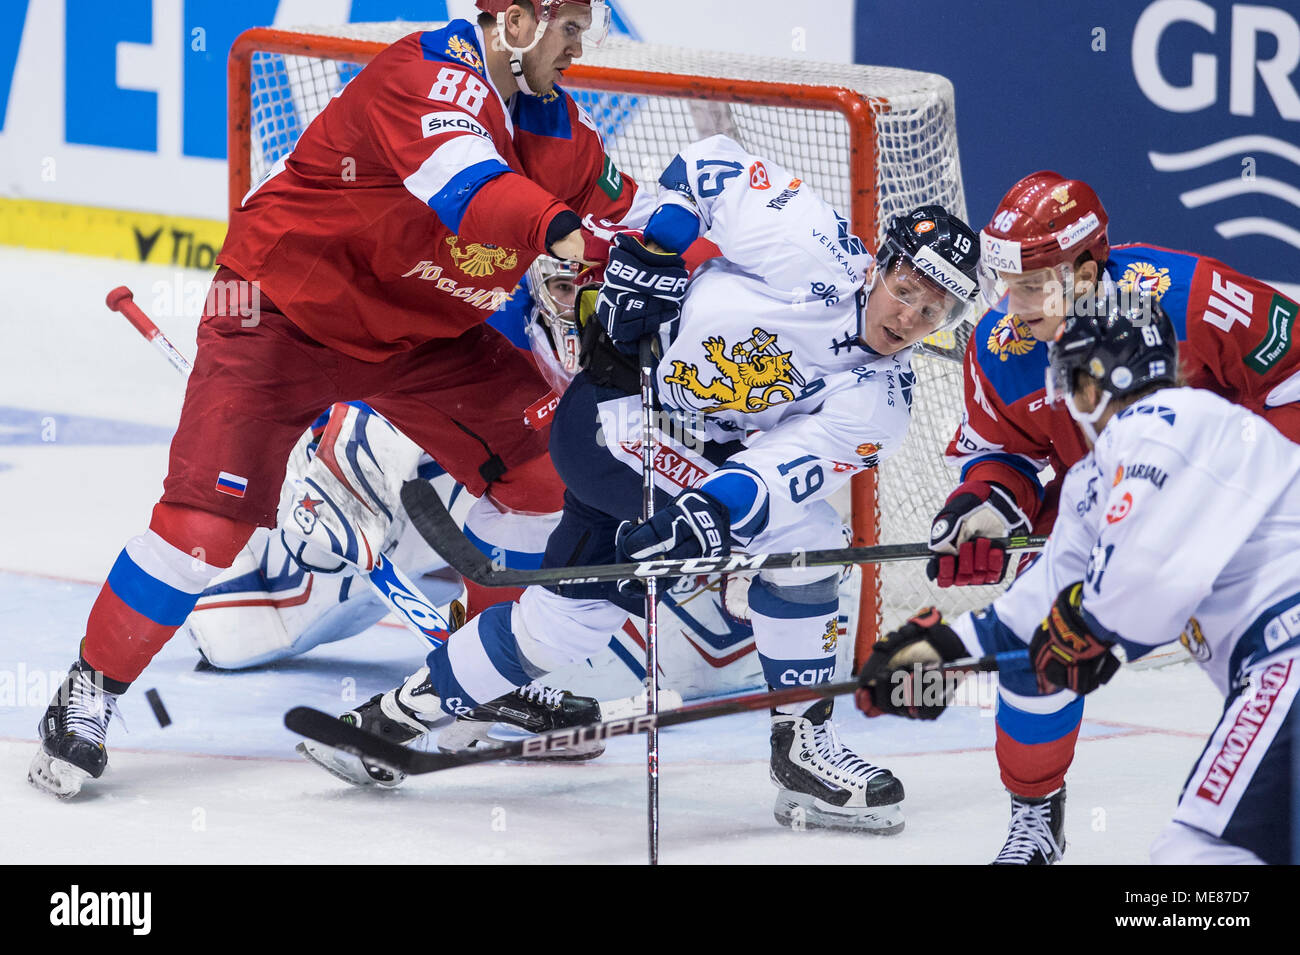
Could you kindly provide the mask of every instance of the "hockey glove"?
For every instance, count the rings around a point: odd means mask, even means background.
[[[619,561],[671,560],[727,556],[730,552],[730,517],[726,507],[706,492],[689,489],[677,496],[672,504],[652,516],[650,520],[642,523],[623,521],[616,533],[616,546]]]
[[[951,701],[962,676],[924,668],[964,657],[968,652],[958,635],[944,623],[937,609],[930,607],[918,613],[898,629],[877,640],[859,675],[859,688],[855,695],[856,707],[869,717],[890,714],[914,719],[935,720]]]
[[[639,340],[658,331],[659,327],[678,318],[689,276],[680,254],[665,252],[652,252],[636,237],[627,232],[615,237],[596,307],[596,317],[618,349],[634,354]]]
[[[1083,695],[1091,692],[1110,680],[1120,667],[1120,660],[1109,650],[1112,644],[1093,635],[1081,612],[1083,583],[1075,583],[1062,591],[1054,603],[1048,616],[1035,632],[1029,650],[1040,693],[1048,694],[1064,688]]]
[[[927,563],[927,576],[941,587],[994,584],[1002,582],[1008,562],[1006,549],[993,543],[988,539],[1027,534],[1030,530],[1030,520],[1019,507],[1010,491],[996,482],[967,481],[956,487],[932,522],[930,548],[936,555]]]

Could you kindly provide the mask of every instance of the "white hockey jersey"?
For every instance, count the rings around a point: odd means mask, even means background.
[[[1258,416],[1207,391],[1170,387],[1139,400],[1107,423],[1092,453],[1072,467],[1064,480],[1058,518],[1045,552],[988,610],[960,617],[952,625],[974,653],[994,648],[994,628],[1006,627],[1027,644],[1061,589],[1083,579],[1083,612],[1096,633],[1123,646],[1129,659],[1179,638],[1226,696],[1247,672],[1265,661],[1300,655],[1300,448]]]
[[[669,333],[655,379],[661,408],[685,414],[697,436],[718,442],[742,441],[745,448],[728,460],[759,478],[767,495],[768,527],[796,524],[811,503],[827,498],[853,474],[876,466],[901,446],[907,432],[913,380],[909,348],[889,357],[870,351],[859,339],[860,290],[874,261],[862,241],[850,233],[848,222],[810,188],[774,162],[754,156],[725,136],[716,136],[687,147],[661,177],[660,205],[679,205],[697,217],[699,228],[723,253],[696,273],[688,288],[681,316]],[[700,474],[688,468],[676,487],[698,485]],[[640,466],[637,457],[622,449],[629,466]],[[684,458],[690,449],[675,449]]]

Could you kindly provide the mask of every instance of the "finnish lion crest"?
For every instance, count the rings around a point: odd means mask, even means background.
[[[782,351],[777,345],[777,337],[755,327],[752,338],[734,345],[728,356],[725,340],[714,336],[702,342],[706,355],[719,374],[707,383],[701,381],[698,366],[678,360],[673,360],[671,372],[663,378],[664,384],[680,386],[696,399],[712,403],[700,410],[706,414],[729,410],[744,412],[758,412],[778,404],[794,400],[796,396],[795,385],[802,389],[804,381],[793,365],[791,351]]]
[[[456,235],[445,240],[450,247],[452,257],[462,272],[474,277],[480,277],[492,274],[499,269],[509,270],[515,268],[517,261],[517,253],[513,250],[490,244],[472,243],[463,250],[459,248]]]

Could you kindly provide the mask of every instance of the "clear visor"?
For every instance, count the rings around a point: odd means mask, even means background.
[[[1063,401],[1070,392],[1071,384],[1067,369],[1055,362],[1050,361],[1045,371],[1045,398],[1048,404],[1057,404]]]
[[[896,314],[907,328],[921,330],[921,337],[940,331],[954,328],[962,322],[973,318],[974,302],[942,288],[912,265],[902,256],[897,256],[878,269],[872,284],[872,291],[882,287],[899,308]]]
[[[542,0],[538,14],[538,27],[532,40],[526,47],[518,48],[510,47],[505,40],[504,13],[498,14],[499,37],[502,44],[514,54],[519,55],[529,52],[536,46],[547,29],[563,31],[567,43],[580,39],[584,47],[600,47],[608,35],[612,16],[610,8],[603,0],[592,0],[591,4],[567,3],[562,0]]]
[[[1073,391],[1074,384],[1073,374],[1076,369],[1049,359],[1049,365],[1045,373],[1045,399],[1050,404],[1063,403],[1073,419],[1079,426],[1091,445],[1096,443],[1098,436],[1096,424],[1109,405],[1112,395],[1109,391],[1103,390],[1096,406],[1089,411],[1083,411],[1077,405]]]
[[[982,262],[978,269],[981,296],[985,307],[1023,316],[1060,316],[1065,313],[1066,290],[1073,288],[1073,271],[1070,265],[1065,263],[1021,273],[997,271]]]

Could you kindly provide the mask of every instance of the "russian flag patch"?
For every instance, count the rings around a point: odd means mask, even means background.
[[[247,478],[222,471],[219,475],[216,485],[216,491],[239,498],[243,498],[247,489]]]

